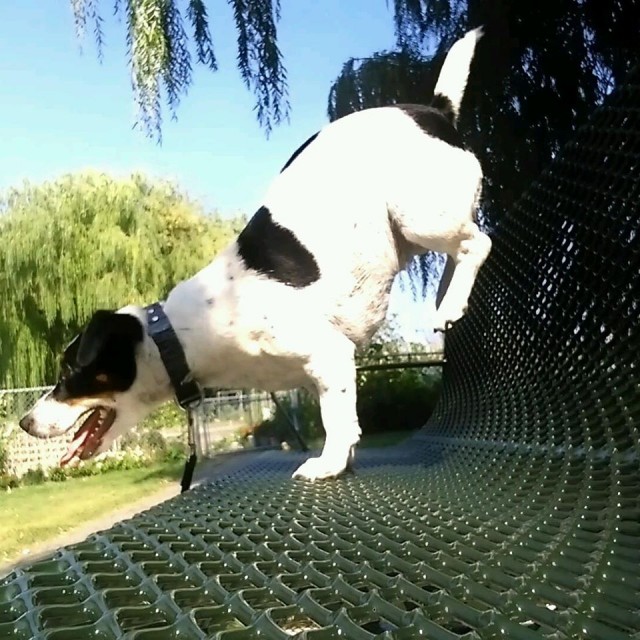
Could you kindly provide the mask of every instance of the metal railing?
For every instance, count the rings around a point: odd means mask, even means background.
[[[445,363],[444,352],[441,351],[431,352],[405,352],[381,354],[378,356],[356,359],[356,371],[367,371],[406,368],[424,368],[441,366]]]

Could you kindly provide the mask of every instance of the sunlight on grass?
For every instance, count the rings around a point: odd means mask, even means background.
[[[40,485],[23,487],[0,495],[0,563],[17,557],[22,551],[81,525],[92,519],[107,515],[118,508],[124,508],[166,487],[169,482],[178,482],[184,462],[174,461],[138,469],[108,472],[102,475],[83,478],[73,478],[63,482],[49,482]]]

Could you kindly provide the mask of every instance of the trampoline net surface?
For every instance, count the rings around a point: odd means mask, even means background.
[[[396,449],[358,452],[355,475],[315,485],[288,478],[300,459],[271,453],[240,471],[190,491],[0,581],[0,638],[180,640],[265,638],[443,640],[487,638],[620,640],[640,637],[640,416],[639,333],[640,69],[626,84],[598,110],[495,233],[493,251],[476,284],[468,314],[447,337],[446,386],[434,416],[416,437]]]

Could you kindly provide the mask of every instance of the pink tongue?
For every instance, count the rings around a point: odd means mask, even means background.
[[[88,437],[90,432],[90,428],[84,428],[84,425],[76,434],[72,442],[70,443],[67,451],[59,461],[60,466],[65,466],[73,459],[75,455],[85,442]]]

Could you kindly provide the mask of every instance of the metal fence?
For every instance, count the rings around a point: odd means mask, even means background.
[[[51,386],[41,386],[37,387],[21,388],[5,390],[0,390],[0,426],[12,421],[16,423],[19,419],[38,399],[52,388]]]
[[[29,436],[19,428],[18,423],[21,416],[45,393],[52,387],[35,387],[9,390],[0,390],[0,472],[21,476],[29,470],[38,468],[47,469],[57,465],[59,460],[66,451],[74,433],[69,433],[57,438],[45,439],[37,439]]]
[[[275,416],[276,405],[270,393],[255,391],[226,391],[205,398],[203,402],[192,411],[196,450],[199,456],[208,457],[222,450],[236,449],[241,447],[260,448],[280,445],[279,441],[267,438],[261,439],[254,431],[259,424]],[[293,409],[291,416],[296,423],[295,407],[298,401],[298,390],[277,393],[277,400],[288,399]]]
[[[221,451],[278,445],[275,441],[257,441],[252,432],[260,423],[274,416],[276,406],[270,394],[256,391],[225,391],[208,396],[193,412],[193,433],[198,456],[210,457]],[[20,389],[0,390],[0,472],[22,475],[30,469],[49,469],[57,465],[60,458],[66,451],[73,433],[50,439],[38,439],[27,435],[18,426],[19,418],[43,395],[53,387],[34,387]],[[159,431],[166,440],[187,440],[187,415],[170,405],[164,405],[140,426],[138,430],[153,429]],[[289,398],[295,407],[297,399],[297,391],[277,394],[280,399]],[[118,441],[111,447],[111,451],[126,449],[126,438]]]

